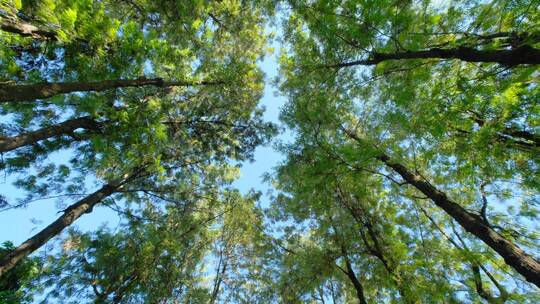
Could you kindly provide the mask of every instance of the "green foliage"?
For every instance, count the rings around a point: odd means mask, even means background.
[[[35,294],[46,293],[45,300],[67,303],[105,302],[130,303],[136,301],[156,303],[172,300],[194,303],[205,303],[211,298],[212,288],[208,274],[207,259],[219,249],[231,269],[239,267],[236,255],[240,247],[250,247],[254,236],[253,226],[257,219],[248,217],[252,212],[254,197],[242,197],[237,191],[224,191],[220,193],[211,190],[195,197],[186,196],[181,198],[170,194],[166,194],[167,203],[160,203],[158,198],[147,197],[144,210],[132,209],[125,213],[127,217],[125,222],[114,230],[103,227],[92,233],[83,233],[73,229],[61,241],[61,251],[57,254],[49,255],[39,276],[33,283],[32,289]]]
[[[21,104],[2,103],[2,113],[10,116],[10,125],[2,129],[2,136],[13,136],[29,130],[47,127],[74,117],[89,116],[99,124],[99,129],[85,129],[33,143],[8,154],[0,166],[8,172],[26,174],[15,184],[29,192],[27,201],[53,193],[72,192],[81,188],[81,179],[90,173],[101,179],[111,179],[143,165],[159,179],[170,177],[170,171],[186,166],[200,174],[205,167],[226,166],[226,162],[250,159],[255,147],[265,142],[275,133],[274,126],[263,121],[258,103],[263,89],[262,74],[255,63],[264,55],[266,38],[263,33],[264,8],[234,1],[226,3],[168,2],[162,5],[151,1],[124,2],[66,1],[38,1],[11,7],[11,13],[57,33],[59,38],[54,41],[29,40],[13,33],[1,33],[12,40],[6,42],[6,53],[0,64],[13,59],[22,78],[14,72],[4,76],[7,82],[32,83],[39,81],[82,82],[115,79],[161,78],[168,82],[216,82],[216,85],[175,86],[164,88],[147,87],[125,88],[103,92],[89,92],[59,95],[47,100]],[[60,165],[48,163],[52,152],[70,150],[71,160]],[[18,54],[9,53],[16,46]]]
[[[61,93],[48,99],[1,103],[0,141],[52,127],[72,118],[89,117],[96,124],[33,142],[4,154],[0,166],[7,174],[18,174],[14,184],[27,194],[20,205],[51,195],[75,195],[98,180],[101,184],[135,172],[140,173],[102,203],[123,216],[118,229],[103,228],[85,233],[72,229],[61,239],[62,249],[47,256],[43,271],[32,284],[32,293],[65,303],[97,302],[146,303],[356,303],[364,296],[368,303],[537,303],[538,291],[481,240],[471,234],[384,161],[383,155],[414,173],[414,179],[428,182],[502,237],[536,257],[540,253],[538,230],[540,119],[539,65],[511,63],[516,50],[539,51],[540,14],[532,1],[392,1],[388,0],[188,1],[92,1],[27,0],[0,2],[1,20],[35,26],[50,37],[21,35],[13,31],[0,31],[0,88],[49,82],[89,84],[106,80],[161,80],[163,84]],[[276,191],[270,202],[259,203],[260,193],[241,194],[229,186],[238,176],[241,162],[253,159],[255,148],[269,141],[277,127],[263,120],[263,110],[258,104],[264,92],[264,76],[258,64],[268,51],[268,29],[277,11],[281,35],[280,74],[274,82],[288,103],[281,109],[281,121],[294,136],[290,142],[277,144],[286,159],[267,177]],[[37,265],[30,259],[11,271],[19,278],[10,295],[25,300],[18,291],[27,287]],[[70,156],[63,160],[54,157],[59,152]]]
[[[280,61],[281,73],[278,83],[288,102],[282,112],[282,121],[295,132],[295,141],[280,148],[288,157],[271,179],[280,192],[271,207],[271,217],[284,225],[282,240],[288,245],[279,262],[287,276],[283,276],[281,285],[288,290],[282,301],[307,303],[312,299],[336,296],[340,302],[357,301],[352,283],[345,274],[344,248],[369,301],[380,302],[426,303],[457,302],[466,299],[476,303],[487,297],[476,288],[478,281],[471,275],[471,265],[481,264],[487,268],[481,272],[482,287],[493,297],[500,293],[499,301],[536,302],[535,288],[511,283],[519,274],[508,273],[509,267],[480,242],[465,232],[449,217],[377,158],[382,152],[417,173],[464,207],[480,214],[483,205],[487,203],[487,219],[494,229],[534,255],[539,249],[534,231],[538,226],[527,218],[528,213],[506,212],[504,205],[528,211],[532,202],[526,196],[538,198],[538,148],[531,138],[538,137],[537,120],[540,115],[534,101],[539,98],[535,74],[538,70],[536,65],[506,66],[496,63],[438,58],[387,60],[374,64],[334,67],[342,63],[371,60],[376,53],[414,52],[431,49],[474,48],[478,50],[501,50],[523,45],[538,47],[538,15],[527,8],[530,3],[518,2],[509,5],[504,1],[474,2],[408,1],[286,1],[291,12],[284,17],[285,44]]]
[[[263,121],[263,111],[258,104],[264,89],[263,75],[256,63],[267,53],[264,24],[272,4],[266,2],[248,3],[241,1],[212,2],[204,1],[41,1],[2,2],[2,18],[50,34],[29,37],[13,31],[0,31],[0,85],[33,85],[44,81],[85,84],[120,79],[126,80],[161,79],[165,85],[114,88],[107,90],[59,94],[50,98],[17,103],[1,102],[1,113],[6,119],[0,131],[3,140],[13,140],[16,136],[58,127],[59,123],[79,117],[88,117],[95,122],[95,127],[84,127],[34,142],[6,153],[1,162],[2,169],[16,178],[14,184],[28,194],[17,206],[22,206],[48,196],[77,197],[93,185],[106,183],[123,176],[139,173],[103,203],[120,213],[125,219],[119,233],[103,228],[94,233],[70,232],[61,252],[50,256],[44,271],[34,286],[36,294],[47,293],[49,298],[61,301],[138,301],[157,302],[183,298],[189,302],[202,303],[213,297],[204,262],[217,250],[213,243],[235,250],[237,246],[249,247],[249,235],[256,234],[250,223],[237,220],[253,210],[254,199],[244,197],[227,187],[238,177],[238,163],[252,159],[255,147],[267,142],[275,132],[275,125]],[[230,236],[226,244],[216,241],[220,233],[212,229],[216,226]],[[58,289],[48,290],[50,284],[58,284]]]

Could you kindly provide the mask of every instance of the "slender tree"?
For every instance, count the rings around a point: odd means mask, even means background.
[[[522,64],[540,64],[540,50],[529,46],[523,46],[509,50],[479,50],[469,47],[462,47],[450,49],[438,48],[434,48],[426,50],[397,52],[393,53],[386,53],[372,52],[368,59],[347,62],[326,66],[332,68],[342,68],[360,65],[375,65],[384,61],[395,60],[420,59],[457,59],[468,62],[489,62],[502,64],[512,66]]]
[[[148,196],[164,197],[160,190],[195,196],[206,188],[219,188],[233,181],[235,168],[229,162],[250,159],[256,146],[267,141],[274,131],[273,125],[264,122],[258,104],[262,90],[262,74],[254,63],[265,53],[264,46],[265,37],[258,26],[263,20],[262,9],[256,4],[231,3],[226,5],[189,2],[157,5],[152,1],[140,2],[141,15],[131,15],[133,7],[129,4],[112,1],[89,3],[52,1],[39,6],[13,6],[14,14],[33,24],[41,24],[46,15],[48,28],[55,28],[56,38],[44,43],[23,37],[18,33],[3,33],[1,62],[11,66],[1,87],[2,113],[9,116],[10,129],[24,130],[36,125],[46,126],[40,129],[2,138],[2,151],[12,151],[2,165],[10,171],[22,172],[25,178],[14,181],[16,185],[28,191],[26,202],[46,196],[53,191],[55,196],[84,192],[85,183],[96,179],[105,183],[101,189],[66,208],[58,219],[3,257],[0,276],[76,221],[80,217],[113,195],[123,203],[146,204]],[[141,274],[129,272],[116,291],[105,298],[118,303],[128,297]],[[48,154],[66,147],[69,160],[64,163],[49,163]],[[231,28],[226,33],[215,27],[209,12]],[[42,53],[26,52],[28,45],[36,46]],[[69,115],[75,117],[56,124],[50,122]],[[112,89],[138,86],[140,90],[114,90]],[[144,168],[143,177],[139,171],[132,177],[133,168]],[[92,91],[96,94],[60,94]],[[164,81],[170,79],[195,79],[191,81]],[[181,33],[176,30],[187,25],[187,30]],[[169,15],[172,11],[180,14],[181,18]],[[32,149],[15,149],[31,144]],[[219,79],[219,81],[200,81],[196,79]],[[46,98],[52,98],[46,102],[31,102]],[[20,52],[13,52],[13,47],[20,47]],[[77,129],[87,129],[82,135]],[[157,16],[163,20],[155,22]]]
[[[0,277],[17,265],[17,263],[41,247],[49,240],[60,233],[63,230],[84,214],[91,212],[94,207],[108,197],[113,194],[127,182],[137,176],[139,172],[108,183],[98,190],[65,209],[60,217],[36,234],[8,253],[4,255],[0,261]]]
[[[100,124],[90,117],[86,116],[67,120],[55,125],[45,127],[37,130],[24,133],[10,137],[0,137],[0,152],[6,152],[28,145],[34,144],[42,140],[61,135],[72,135],[78,129],[83,129],[95,132],[99,132]]]
[[[447,197],[447,195],[439,190],[427,181],[419,174],[413,172],[403,165],[399,163],[392,161],[390,157],[384,153],[375,157],[400,175],[406,182],[414,187],[425,195],[454,219],[467,231],[473,234],[482,240],[495,251],[500,254],[508,265],[512,266],[515,270],[521,274],[530,282],[540,287],[540,262],[494,230],[479,215],[469,212],[458,204]],[[359,137],[353,133],[346,130],[345,131],[354,141],[362,141]]]
[[[283,121],[299,133],[298,140],[285,151],[290,157],[290,161],[310,162],[323,172],[304,169],[303,178],[313,181],[315,174],[338,175],[359,174],[358,187],[362,188],[366,172],[385,177],[388,183],[382,186],[398,200],[407,200],[402,196],[421,196],[432,201],[455,221],[503,258],[505,262],[533,284],[538,285],[538,262],[534,256],[523,251],[536,252],[537,244],[528,237],[534,238],[533,227],[519,226],[520,236],[511,236],[506,232],[515,223],[510,213],[492,211],[484,190],[478,191],[486,180],[516,199],[524,192],[537,193],[539,176],[535,169],[538,165],[535,128],[538,112],[533,105],[539,91],[533,84],[535,66],[527,67],[518,64],[536,64],[536,56],[506,56],[521,49],[536,52],[537,25],[531,21],[528,28],[509,19],[510,15],[519,15],[528,20],[535,19],[536,13],[530,13],[522,6],[506,7],[501,3],[441,6],[427,1],[423,10],[419,10],[416,2],[398,6],[394,3],[371,5],[349,1],[336,3],[289,1],[292,12],[288,17],[285,34],[291,52],[283,57],[281,90],[290,100],[282,115]],[[529,200],[519,200],[518,207],[524,210],[532,207]],[[496,25],[508,21],[508,28],[502,29]],[[463,25],[467,20],[474,20],[469,28]],[[467,64],[468,61],[486,63],[482,65]],[[352,132],[343,131],[340,126],[347,126]],[[481,201],[474,197],[483,192]],[[531,215],[535,219],[538,213],[532,210]],[[509,186],[509,181],[520,186]],[[406,184],[413,187],[404,190]]]
[[[137,87],[150,86],[163,87],[186,86],[209,85],[216,85],[223,84],[223,82],[211,82],[205,81],[197,82],[175,81],[165,81],[160,78],[148,79],[142,78],[130,80],[104,80],[96,82],[81,82],[59,83],[43,83],[23,85],[7,85],[0,88],[0,102],[13,102],[30,101],[52,97],[61,94],[76,92],[86,92],[93,91],[97,92],[114,89],[129,87]]]
[[[504,258],[505,262],[526,278],[530,282],[540,287],[540,262],[525,252],[512,242],[505,238],[484,222],[482,218],[476,214],[470,213],[458,204],[447,198],[447,195],[437,189],[419,175],[412,172],[401,164],[393,162],[388,156],[382,155],[377,158],[394,170],[408,183],[412,185],[428,197],[453,218],[467,231],[473,234],[482,240],[490,247]]]

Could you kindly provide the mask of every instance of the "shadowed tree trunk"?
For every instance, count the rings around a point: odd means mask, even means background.
[[[329,65],[326,67],[337,68],[341,68],[362,65],[376,65],[384,61],[393,60],[422,59],[457,59],[468,62],[490,62],[513,66],[521,64],[540,64],[540,50],[526,45],[524,45],[513,49],[493,50],[479,50],[469,47],[460,47],[447,49],[439,48],[433,48],[425,50],[397,52],[393,53],[384,53],[374,52],[366,59]]]
[[[220,258],[219,262],[213,289],[210,301],[209,302],[210,304],[214,304],[218,298],[218,294],[219,294],[222,282],[228,265],[227,261],[227,257],[224,257],[225,253],[221,252]]]
[[[185,86],[208,85],[214,85],[223,84],[223,82],[212,82],[206,81],[196,82],[174,81],[165,81],[160,78],[148,79],[142,78],[127,80],[122,79],[110,80],[105,80],[93,82],[63,82],[51,83],[45,82],[33,84],[11,85],[0,86],[0,102],[20,102],[48,98],[60,94],[78,92],[101,91],[126,87],[154,86],[159,87]]]
[[[23,146],[34,144],[42,140],[57,136],[71,134],[76,130],[82,128],[82,129],[97,130],[99,129],[99,123],[98,123],[89,117],[83,117],[79,118],[71,119],[55,125],[45,127],[38,130],[25,133],[11,137],[0,137],[0,152],[5,152],[13,150]]]
[[[499,133],[498,131],[500,141],[508,142],[509,141],[519,145],[526,148],[540,148],[540,136],[536,134],[526,131],[517,128],[517,127],[512,126],[510,127],[504,127]],[[482,128],[487,122],[477,113],[473,112],[471,118]]]
[[[540,136],[537,135],[526,131],[521,130],[517,130],[513,128],[508,128],[504,129],[503,137],[507,136],[514,141],[519,140],[517,143],[522,146],[530,148],[540,148]]]
[[[352,266],[352,264],[349,258],[349,254],[345,246],[340,239],[337,227],[332,224],[333,232],[334,230],[335,238],[336,242],[340,243],[341,255],[345,262],[346,270],[336,264],[339,270],[343,272],[349,279],[353,286],[355,290],[360,304],[367,304],[367,301],[365,297],[363,285],[358,278]]]
[[[64,229],[70,225],[85,213],[90,213],[93,207],[114,193],[128,181],[134,177],[134,175],[130,176],[126,175],[124,178],[113,181],[105,185],[100,189],[65,209],[59,218],[0,259],[0,277],[16,265],[20,261],[42,246],[49,240],[57,235]]]

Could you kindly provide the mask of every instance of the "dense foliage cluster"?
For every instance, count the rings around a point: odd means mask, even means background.
[[[50,196],[63,198],[64,206],[56,220],[18,246],[6,242],[0,250],[0,302],[13,303],[40,301],[47,303],[526,303],[540,302],[540,238],[538,221],[540,204],[540,4],[534,0],[447,1],[343,0],[162,1],[140,0],[0,0],[0,167],[24,196],[16,203],[0,197],[3,213]],[[265,79],[259,63],[268,54],[272,30],[279,32],[279,75],[274,83],[286,102],[279,119],[292,138],[275,142],[284,159],[267,178],[274,191],[267,204],[257,192],[242,193],[231,186],[243,162],[252,160],[255,148],[268,143],[278,128],[263,119],[262,99]],[[96,227],[95,231],[81,231],[71,225],[96,206],[107,206],[123,219],[118,227]],[[54,249],[38,251],[47,243]]]

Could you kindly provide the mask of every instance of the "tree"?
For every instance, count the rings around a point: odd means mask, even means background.
[[[295,1],[286,1],[294,12],[293,18],[301,19],[313,35],[318,37],[323,44],[332,46],[327,54],[337,60],[326,67],[343,68],[364,65],[375,65],[392,60],[439,59],[455,59],[467,62],[476,62],[497,63],[508,66],[523,64],[539,64],[539,50],[536,46],[540,37],[535,27],[528,28],[511,19],[528,16],[527,4],[520,4],[510,9],[504,7],[504,2],[496,1],[485,4],[444,4],[432,2],[412,2],[397,4],[391,1],[380,2],[364,1],[343,1],[336,3],[329,3],[325,1]],[[504,29],[498,27],[497,21],[506,22]],[[344,60],[344,58],[362,57],[358,60]],[[470,20],[466,19],[475,16],[482,19]],[[492,14],[498,9],[503,10],[496,14]],[[534,17],[529,22],[534,26]]]
[[[126,175],[124,178],[110,182],[97,191],[65,209],[64,214],[52,223],[10,252],[5,254],[0,261],[0,276],[2,276],[30,254],[38,249],[53,237],[59,235],[64,229],[72,224],[76,220],[85,213],[91,212],[94,207],[108,197],[113,194],[128,182],[134,178],[138,177],[142,170],[139,170],[130,175]]]
[[[279,199],[275,207],[280,209],[280,213],[291,217],[281,219],[295,222],[288,227],[288,251],[283,254],[296,263],[312,263],[318,267],[322,264],[314,256],[313,251],[321,251],[345,292],[352,287],[358,301],[363,301],[359,293],[363,294],[364,301],[382,300],[409,303],[432,301],[455,298],[453,287],[440,270],[444,259],[426,263],[429,258],[428,254],[438,250],[437,246],[431,245],[429,253],[424,252],[428,236],[424,234],[421,242],[417,237],[414,217],[397,213],[403,206],[392,202],[380,189],[380,181],[367,178],[343,174],[330,175],[320,174],[321,178],[313,179],[306,182],[305,175],[309,172],[321,172],[322,167],[312,162],[301,162],[295,160],[280,168],[278,177],[279,189],[285,192]],[[289,286],[294,286],[299,283],[287,281]],[[437,284],[437,289],[432,288],[433,284]],[[319,275],[325,276],[324,272]]]
[[[295,142],[282,150],[290,156],[286,166],[294,166],[294,162],[304,162],[321,170],[306,170],[299,178],[312,183],[316,175],[324,175],[326,184],[334,176],[369,173],[386,179],[382,186],[397,200],[419,197],[432,201],[460,225],[502,256],[506,262],[533,284],[539,285],[538,261],[535,257],[538,248],[532,226],[517,224],[529,217],[494,210],[490,206],[485,189],[488,184],[493,196],[500,189],[517,200],[524,193],[530,193],[535,197],[538,192],[537,155],[534,145],[534,126],[539,114],[531,101],[538,97],[538,88],[531,84],[536,66],[518,66],[514,63],[466,58],[476,52],[498,54],[526,45],[536,49],[537,13],[529,13],[526,6],[504,7],[503,2],[451,4],[421,2],[376,4],[369,1],[316,2],[288,1],[292,13],[287,16],[285,35],[289,52],[282,56],[281,90],[290,100],[282,114],[283,120],[297,135]],[[529,210],[535,199],[514,201],[518,209]],[[527,25],[511,21],[515,16],[523,16]],[[366,181],[358,180],[358,188]],[[287,176],[282,182],[291,183]],[[464,52],[449,54],[458,49]],[[536,218],[534,210],[529,216]],[[521,131],[528,138],[520,137]]]
[[[119,80],[105,80],[97,82],[81,82],[59,83],[43,83],[24,85],[8,85],[0,89],[0,101],[8,102],[33,100],[47,98],[66,93],[93,91],[103,91],[111,89],[130,87],[140,87],[149,85],[153,86],[162,87],[187,86],[194,85],[208,85],[223,84],[220,82],[193,82],[193,83],[178,81],[165,81],[160,78],[151,79],[141,78],[130,80],[117,79]]]
[[[180,3],[171,2],[159,7],[152,0],[138,6],[142,15],[131,15],[131,4],[112,1],[101,3],[48,3],[42,6],[10,7],[12,15],[25,16],[37,25],[43,16],[56,23],[58,39],[39,41],[39,37],[21,37],[20,33],[5,34],[9,43],[19,43],[21,52],[16,53],[8,46],[5,53],[16,66],[7,83],[1,87],[3,100],[25,100],[25,103],[3,103],[4,114],[14,115],[11,122],[19,132],[3,129],[5,151],[11,150],[3,166],[10,172],[18,171],[27,174],[15,184],[29,191],[27,201],[50,193],[70,195],[81,193],[89,175],[103,181],[101,188],[66,208],[58,219],[5,256],[0,267],[4,273],[75,221],[111,196],[127,203],[140,202],[141,195],[169,187],[174,183],[186,183],[185,188],[193,192],[209,180],[221,185],[230,182],[230,162],[249,159],[256,146],[265,142],[273,132],[273,125],[263,122],[262,112],[257,106],[262,90],[262,75],[254,63],[264,54],[263,46],[265,38],[261,33],[262,10],[254,4],[252,9],[238,2],[226,4]],[[72,159],[66,164],[47,163],[50,152],[67,149]],[[26,49],[34,43],[39,50],[45,44],[52,52],[37,54]],[[227,29],[215,26],[216,22],[211,16],[219,15]],[[47,67],[34,70],[34,60],[42,60]],[[103,29],[110,32],[108,37],[97,37]],[[76,38],[68,39],[61,33],[70,33]],[[183,17],[170,16],[171,12],[180,13]],[[162,22],[155,23],[156,16],[162,16]],[[180,27],[186,28],[184,32],[175,31]],[[84,25],[85,18],[93,20]],[[64,120],[55,125],[54,120]]]
[[[219,286],[228,283],[228,271],[238,269],[233,254],[236,248],[251,241],[252,221],[247,219],[253,212],[253,204],[257,196],[251,194],[243,196],[234,190],[223,190],[210,182],[206,188],[199,187],[199,193],[188,192],[180,193],[182,185],[177,185],[176,191],[171,188],[145,196],[143,206],[121,210],[126,215],[126,221],[116,233],[104,227],[93,233],[84,233],[71,229],[66,237],[61,240],[61,251],[46,257],[43,271],[33,284],[33,289],[39,294],[44,288],[55,287],[47,292],[45,300],[79,303],[96,302],[129,303],[133,301],[156,302],[178,301],[195,302],[215,302],[223,292]],[[215,276],[207,261],[215,254],[222,254]],[[110,200],[106,203],[115,208],[115,202]],[[243,221],[234,220],[241,216]]]
[[[540,14],[529,1],[397,1],[391,0],[183,1],[50,0],[44,1],[3,1],[0,5],[0,146],[2,169],[26,195],[15,205],[0,198],[4,211],[55,195],[64,201],[58,219],[18,246],[13,246],[0,257],[0,279],[6,279],[46,243],[62,243],[61,249],[47,254],[42,274],[23,290],[59,302],[130,303],[134,302],[239,303],[538,303],[540,280],[539,242],[540,158],[538,63],[540,56]],[[263,109],[257,105],[263,93],[264,75],[258,65],[268,49],[268,28],[279,26],[281,47],[280,68],[275,84],[287,101],[279,119],[292,136],[275,145],[285,158],[267,177],[273,191],[268,200],[254,191],[243,195],[231,186],[243,162],[253,159],[255,149],[276,134],[275,126],[263,120]],[[101,205],[121,215],[119,228],[82,232],[73,227],[77,219]]]
[[[318,146],[290,159],[280,169],[276,178],[276,184],[283,193],[274,204],[274,213],[286,226],[282,240],[285,244],[281,254],[288,261],[286,265],[294,264],[281,273],[288,273],[283,278],[288,289],[302,288],[309,281],[294,278],[311,278],[316,275],[304,272],[305,265],[314,265],[310,269],[320,269],[323,264],[315,252],[323,254],[326,267],[333,267],[330,261],[343,262],[335,271],[349,273],[344,256],[349,256],[353,270],[359,269],[364,294],[367,299],[386,300],[393,295],[392,301],[410,303],[448,300],[458,302],[466,290],[466,297],[477,301],[481,298],[495,299],[494,292],[501,292],[495,301],[513,299],[532,302],[536,301],[534,289],[526,291],[513,290],[510,286],[506,289],[507,280],[498,265],[479,243],[463,236],[452,223],[450,233],[439,225],[450,219],[434,207],[425,210],[425,198],[409,201],[389,192],[383,176],[370,176],[369,171],[354,171],[338,166],[341,162],[332,147],[322,144],[325,148]],[[487,282],[476,279],[470,265],[483,268],[491,279]],[[316,293],[321,278],[309,282],[311,288],[303,291]],[[443,222],[437,224],[432,216],[442,216]],[[330,277],[324,272],[317,272],[317,276]],[[488,284],[479,289],[477,282]],[[412,190],[407,196],[418,197]],[[456,233],[459,241],[455,241],[451,236]],[[344,290],[350,288],[344,281]],[[465,284],[458,283],[463,277]],[[486,296],[485,289],[491,295]]]

